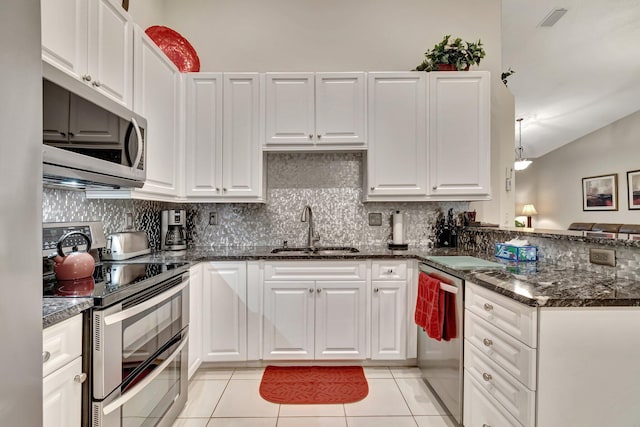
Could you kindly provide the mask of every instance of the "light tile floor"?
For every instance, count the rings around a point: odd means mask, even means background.
[[[416,368],[406,368],[366,367],[365,372],[369,386],[369,395],[360,402],[335,405],[290,405],[270,403],[261,398],[258,391],[263,369],[200,369],[190,382],[188,402],[172,427],[455,427],[420,377],[420,371]]]

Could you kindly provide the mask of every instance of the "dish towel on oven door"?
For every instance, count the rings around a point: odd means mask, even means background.
[[[420,271],[418,287],[418,294],[414,319],[417,325],[423,328],[429,337],[439,341],[443,339],[447,341],[457,336],[456,313],[456,295],[440,289],[440,280]]]

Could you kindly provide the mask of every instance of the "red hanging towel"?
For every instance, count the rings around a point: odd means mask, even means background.
[[[456,301],[456,294],[448,292],[444,292],[445,295],[444,300],[444,317],[443,334],[442,338],[446,341],[457,338],[457,323],[456,316],[457,312]]]
[[[414,317],[416,324],[424,329],[428,336],[437,340],[441,340],[442,336],[444,319],[444,292],[440,288],[440,280],[431,277],[424,272],[420,272],[418,287],[418,296],[416,302],[416,309]]]

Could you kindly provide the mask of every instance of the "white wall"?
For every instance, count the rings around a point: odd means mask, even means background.
[[[150,26],[157,25],[164,25],[164,3],[160,0],[131,0],[129,3],[129,7],[128,12],[136,23],[144,30]]]
[[[42,426],[42,316],[41,253],[41,203],[42,92],[40,17],[40,0],[3,0],[0,15],[0,130],[0,198],[2,205],[0,212],[0,339],[2,351],[0,355],[0,426]]]
[[[539,215],[533,218],[533,226],[541,228],[566,229],[571,222],[594,222],[640,224],[640,210],[628,210],[626,172],[640,169],[640,111],[534,160],[533,164],[526,170],[518,173],[516,212],[521,211],[523,203],[534,203]],[[618,173],[618,187],[619,207],[618,211],[582,211],[582,177]]]
[[[422,61],[424,52],[442,39],[444,33],[459,36],[466,40],[482,39],[488,53],[481,66],[499,76],[501,60],[500,27],[501,0],[451,0],[447,1],[427,0],[325,0],[321,1],[297,0],[165,0],[165,17],[167,25],[179,32],[188,39],[198,52],[203,71],[287,71],[410,70]]]

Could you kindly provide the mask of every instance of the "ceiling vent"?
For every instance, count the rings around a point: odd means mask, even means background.
[[[541,27],[552,27],[558,20],[562,18],[567,11],[567,9],[563,8],[557,8],[553,10],[542,20],[542,22],[538,25]]]

